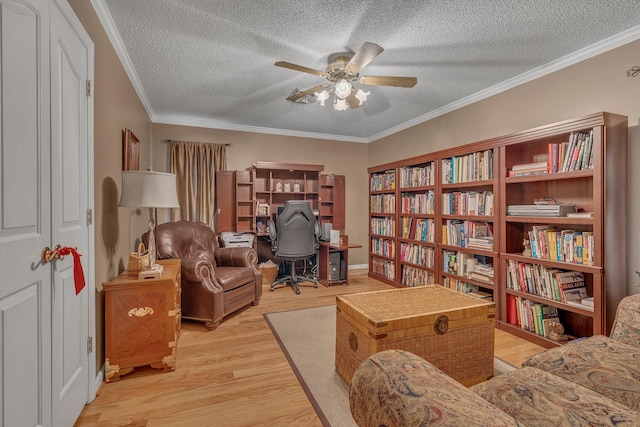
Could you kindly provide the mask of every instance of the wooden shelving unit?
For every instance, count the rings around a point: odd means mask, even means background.
[[[501,208],[500,227],[504,232],[500,241],[501,267],[504,285],[501,289],[501,297],[505,302],[500,308],[500,327],[546,347],[557,345],[555,341],[513,323],[513,309],[507,299],[523,300],[556,308],[567,335],[576,338],[598,334],[609,334],[618,303],[626,295],[627,275],[627,175],[628,126],[627,117],[606,113],[599,113],[526,131],[505,138],[500,147],[501,170],[500,204]],[[594,298],[593,310],[569,305],[547,295],[540,289],[527,292],[508,282],[510,264],[527,266],[542,271],[576,271],[583,275],[588,294]],[[590,135],[591,165],[587,164],[576,170],[528,176],[510,177],[509,172],[515,165],[532,162],[533,157],[547,154],[553,159],[552,145],[570,141],[578,133]],[[506,207],[510,205],[533,204],[534,200],[547,197],[564,204],[574,204],[582,211],[593,212],[593,218],[544,217],[528,216],[524,217],[507,215]],[[529,239],[533,227],[547,227],[558,232],[551,233],[552,240],[557,233],[572,248],[553,259],[549,256],[523,256],[523,241]],[[577,238],[579,243],[592,235],[592,246],[574,244]],[[573,254],[584,249],[585,256],[579,260]],[[563,241],[555,250],[562,249]]]
[[[513,300],[527,300],[534,304],[549,306],[556,310],[568,336],[576,338],[609,332],[620,300],[626,295],[627,275],[627,181],[628,123],[626,117],[609,113],[598,113],[582,117],[370,168],[370,219],[369,276],[400,287],[420,285],[434,281],[454,288],[479,290],[477,297],[491,295],[498,309],[497,326],[547,348],[558,343],[515,322]],[[534,271],[576,271],[582,275],[589,295],[595,300],[593,310],[559,301],[542,292],[515,288],[509,269],[518,263],[530,265]],[[576,232],[575,236],[590,236],[588,263],[523,255],[523,242],[529,239],[532,229],[539,226]],[[568,141],[578,132],[589,135],[593,160],[578,169],[516,176],[511,172],[514,166],[532,163],[553,155],[550,147]],[[591,218],[580,218],[507,215],[507,206],[532,204],[542,198],[551,198],[559,203],[574,204],[581,210],[594,213]],[[408,188],[401,186],[401,176],[407,169],[422,168],[433,165],[435,181],[429,185]],[[433,241],[418,241],[407,236],[406,223],[417,219],[434,221]],[[433,213],[416,213],[405,210],[406,199],[433,192]],[[433,265],[414,265],[405,258],[409,245],[420,245],[426,255],[433,248]],[[493,246],[469,245],[470,229],[490,230],[493,236]],[[471,274],[464,270],[473,257],[480,263],[493,265],[493,278]],[[418,268],[426,273],[414,282],[405,280],[408,268]],[[479,211],[478,196],[486,202],[490,194],[493,199],[492,210]],[[459,237],[455,238],[457,228],[465,228]]]
[[[396,276],[397,266],[397,250],[398,242],[397,237],[396,168],[389,169],[385,166],[380,169],[370,169],[370,211],[369,218],[370,222],[369,237],[369,275],[387,283],[394,283],[398,280]]]
[[[320,211],[320,217],[321,223],[332,223],[334,229],[345,230],[345,176],[333,174],[320,174],[320,195],[319,199]]]
[[[498,187],[497,160],[496,149],[488,144],[480,143],[440,152],[440,179],[438,197],[441,201],[437,224],[440,230],[438,251],[439,259],[437,282],[454,290],[494,301],[499,307],[499,294],[496,290],[499,282],[498,265],[498,240],[499,230],[496,226],[497,214],[495,196]]]
[[[274,217],[279,206],[283,206],[287,200],[308,200],[312,210],[320,210],[320,172],[325,169],[323,165],[311,165],[265,162],[255,162],[252,168],[255,190],[255,203],[267,207],[267,212],[262,212],[256,216],[256,222],[260,221],[265,228],[261,230],[255,230],[259,236],[266,233],[266,224],[269,219]]]
[[[287,200],[308,200],[312,209],[319,211],[320,222],[332,222],[334,229],[345,229],[345,179],[344,175],[320,174],[324,169],[324,165],[318,165],[266,162],[256,162],[248,170],[220,171],[216,173],[216,216],[215,221],[217,233],[228,231],[239,232],[251,232],[260,235],[267,235],[266,226],[269,219],[274,219],[279,206],[283,206]]]
[[[436,188],[437,162],[433,159],[422,159],[420,162],[398,167],[398,230],[399,257],[398,262],[398,280],[402,285],[411,286],[436,283],[437,239],[437,226],[435,217],[436,209],[440,204],[436,197]]]

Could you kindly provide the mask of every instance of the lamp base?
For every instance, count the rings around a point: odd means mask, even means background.
[[[159,278],[162,276],[163,272],[163,266],[159,264],[155,264],[153,267],[149,267],[140,271],[138,275],[138,279]]]

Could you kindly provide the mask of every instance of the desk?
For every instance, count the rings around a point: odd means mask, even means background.
[[[348,243],[341,245],[333,245],[328,242],[321,241],[319,251],[319,279],[320,283],[327,287],[336,284],[348,284],[348,248],[361,248],[362,245]]]

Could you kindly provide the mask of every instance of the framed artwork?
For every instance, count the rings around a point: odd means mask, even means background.
[[[139,170],[140,146],[139,148],[140,142],[133,132],[129,129],[123,129],[123,170]]]

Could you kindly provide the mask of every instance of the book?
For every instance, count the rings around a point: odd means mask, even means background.
[[[563,290],[563,293],[566,303],[577,303],[581,304],[582,299],[588,297],[586,287],[582,286],[583,287],[577,287]]]
[[[553,322],[557,322],[559,320],[559,316],[557,307],[545,305],[542,308],[542,317],[540,321],[541,323],[540,330],[541,328],[541,335],[547,337],[551,329],[549,325]]]
[[[507,294],[507,323],[514,325],[518,325],[518,317],[516,305],[517,304],[515,296],[511,294]]]
[[[585,304],[580,300],[569,300],[571,301],[566,301],[566,304],[583,309],[589,311],[593,311],[594,308],[593,305]],[[582,298],[584,299],[582,300],[586,299],[588,298]]]
[[[583,212],[568,212],[566,215],[566,217],[571,218],[593,218],[594,213],[592,212],[587,212],[581,211]]]
[[[512,171],[529,170],[539,170],[547,168],[547,161],[541,161],[539,162],[513,165],[511,169]]]

